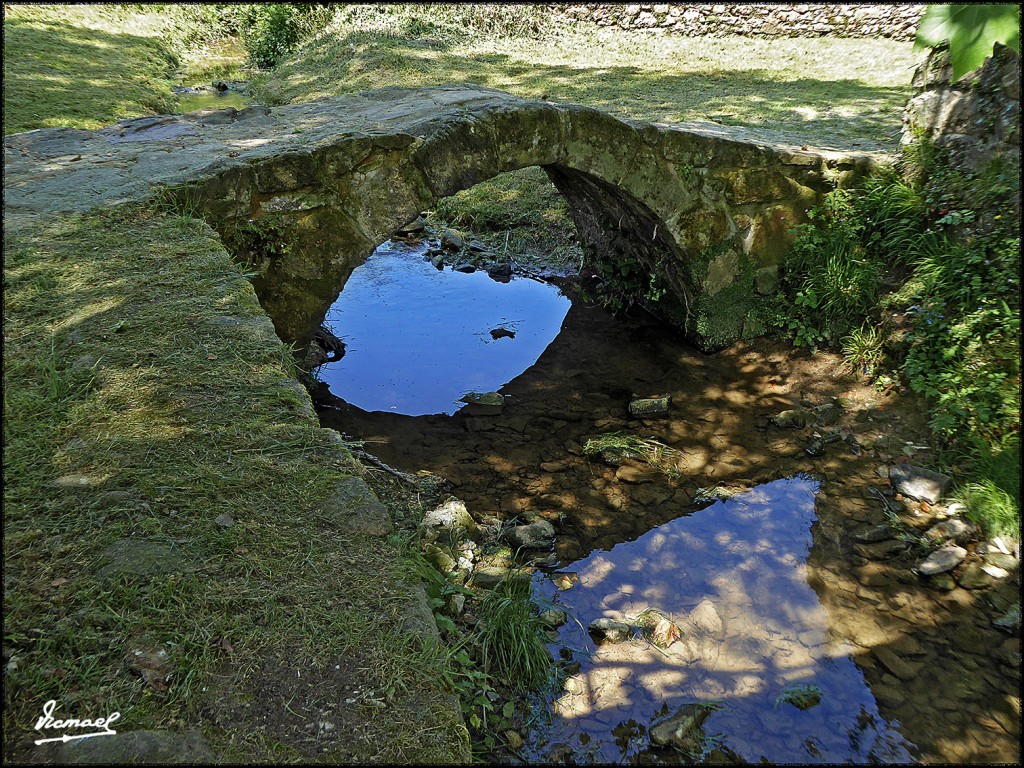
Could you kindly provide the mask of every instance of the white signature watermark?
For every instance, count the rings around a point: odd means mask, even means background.
[[[56,700],[48,700],[43,707],[43,716],[36,721],[35,729],[41,731],[45,729],[63,730],[83,728],[90,728],[103,729],[91,733],[73,734],[65,733],[61,736],[38,739],[34,741],[36,745],[57,741],[64,742],[101,736],[116,735],[116,731],[110,728],[111,724],[120,718],[120,712],[115,712],[103,718],[81,720],[72,718],[61,720],[54,719],[53,714],[56,708]]]

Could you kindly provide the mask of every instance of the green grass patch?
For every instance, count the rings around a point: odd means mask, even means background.
[[[137,13],[118,5],[11,5],[4,8],[4,134],[60,125],[91,130],[134,116],[172,112],[175,101],[171,89],[179,59],[165,41],[168,30],[168,19],[158,12]]]
[[[587,441],[583,447],[583,454],[590,456],[598,455],[614,461],[625,459],[632,459],[642,461],[657,469],[671,479],[677,479],[681,476],[676,463],[681,456],[681,452],[653,438],[647,438],[615,432],[602,434]]]
[[[336,704],[340,679],[389,703],[383,714],[352,708],[363,737],[353,742],[340,719],[336,747],[347,762],[454,759],[461,727],[437,704],[441,690],[413,636],[402,632],[402,618],[412,593],[392,576],[397,550],[384,541],[345,530],[336,499],[337,484],[362,470],[326,431],[319,428],[306,393],[295,380],[291,354],[275,336],[250,287],[208,226],[196,220],[134,208],[114,213],[61,217],[41,226],[9,228],[4,241],[4,362],[5,652],[9,657],[4,689],[5,758],[27,747],[44,701],[55,698],[69,717],[120,711],[126,731],[210,722],[207,736],[222,759],[262,761],[313,756],[301,728]],[[165,655],[157,671],[144,672],[136,653]],[[437,716],[430,735],[407,726]]]

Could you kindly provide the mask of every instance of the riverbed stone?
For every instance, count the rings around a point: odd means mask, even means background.
[[[972,562],[966,566],[957,581],[958,585],[963,589],[974,590],[987,588],[993,584],[994,578],[984,570],[981,564],[977,562]]]
[[[854,538],[859,541],[865,543],[876,543],[894,538],[894,533],[891,527],[887,524],[881,524],[856,534]]]
[[[965,544],[976,532],[974,526],[958,518],[949,518],[934,525],[925,532],[924,536],[931,541],[940,541],[951,540],[958,544]]]
[[[479,528],[462,500],[451,498],[439,506],[426,512],[420,526],[425,542],[458,549],[465,540],[479,541],[481,536]]]
[[[803,429],[807,423],[808,413],[802,409],[786,409],[769,418],[769,421],[776,426],[782,428]]]
[[[949,476],[914,465],[906,464],[898,464],[890,467],[889,472],[890,483],[897,492],[909,497],[932,504],[937,504],[950,485],[951,480]]]
[[[629,624],[606,617],[602,617],[594,620],[588,626],[588,632],[597,642],[612,643],[619,643],[628,640],[632,634],[632,629]]]
[[[918,565],[917,569],[920,574],[926,576],[931,576],[952,570],[963,561],[968,553],[964,548],[954,545],[947,545],[930,554],[927,558]]]
[[[670,403],[671,397],[660,397],[658,398],[636,398],[630,401],[628,408],[629,414],[636,418],[648,418],[664,416],[669,413]]]
[[[502,413],[504,405],[504,398],[500,393],[494,392],[481,393],[477,392],[469,392],[460,399],[467,404],[459,412],[469,416],[496,416]]]
[[[725,632],[725,625],[718,611],[710,600],[705,599],[689,612],[688,619],[692,624],[704,633],[719,640],[723,639]]]
[[[493,589],[505,580],[529,583],[529,575],[520,571],[500,566],[489,565],[476,568],[473,572],[471,579],[471,586],[482,589]]]
[[[1011,606],[1005,613],[993,621],[993,625],[1002,630],[1016,635],[1020,635],[1021,619],[1021,606],[1019,604]]]
[[[982,555],[986,563],[993,565],[1008,571],[1016,570],[1019,566],[1019,560],[1012,555],[999,552],[989,552]]]
[[[565,610],[551,608],[545,610],[540,613],[539,618],[540,622],[547,628],[552,629],[556,629],[564,625],[568,620],[568,614]]]
[[[919,672],[922,666],[920,663],[915,663],[908,661],[886,647],[875,648],[875,656],[879,660],[883,667],[896,677],[905,682],[913,680]]]
[[[650,729],[650,738],[652,743],[659,746],[672,746],[693,757],[697,756],[703,751],[705,738],[702,728],[710,713],[709,707],[705,704],[693,702],[678,708],[663,720],[652,725]]]
[[[506,530],[503,537],[505,542],[514,549],[548,549],[554,544],[555,536],[555,530],[552,524],[542,518],[538,518],[533,522],[526,525],[515,526]]]

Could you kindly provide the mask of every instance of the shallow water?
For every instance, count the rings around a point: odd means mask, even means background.
[[[251,101],[245,94],[229,90],[224,92],[206,91],[194,93],[178,93],[178,113],[182,114],[209,109],[224,109],[231,107],[242,109],[250,105]]]
[[[827,639],[828,616],[808,582],[806,561],[813,543],[814,501],[819,484],[808,476],[799,476],[768,483],[657,527],[634,540],[598,551],[559,570],[578,573],[578,583],[561,592],[547,575],[534,575],[535,593],[574,616],[550,647],[556,657],[568,647],[582,669],[553,697],[551,722],[534,730],[527,759],[542,760],[560,743],[570,746],[578,761],[623,762],[635,758],[649,746],[647,728],[657,716],[689,702],[720,702],[703,727],[706,734],[746,761],[797,762],[908,762],[913,748],[900,734],[898,724],[885,721],[847,644]],[[685,637],[662,650],[638,635],[625,643],[596,645],[584,628],[601,616],[628,622],[650,607],[680,623]],[[814,685],[821,691],[821,702],[805,711],[778,699],[787,686]],[[695,609],[703,618],[692,628],[684,620]]]
[[[335,304],[329,310],[324,323],[348,346],[342,360],[322,366],[318,374],[334,395],[366,411],[383,411],[408,415],[453,414],[465,404],[458,400],[469,391],[485,392],[497,390],[532,365],[558,333],[570,305],[569,299],[551,284],[516,276],[506,283],[497,282],[482,271],[466,274],[447,267],[440,271],[423,259],[424,245],[389,242],[379,247],[368,261],[353,272]],[[501,328],[515,333],[514,337],[493,338],[490,331]]]

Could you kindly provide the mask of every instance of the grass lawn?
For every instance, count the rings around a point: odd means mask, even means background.
[[[219,754],[253,760],[314,755],[300,737],[310,717],[344,723],[345,713],[330,712],[345,684],[388,701],[388,713],[376,716],[351,707],[363,737],[325,740],[315,748],[340,760],[449,758],[459,741],[450,710],[437,711],[437,742],[404,732],[406,722],[419,722],[436,698],[444,661],[441,649],[417,648],[401,625],[410,597],[398,551],[382,539],[348,529],[337,500],[337,483],[350,483],[363,471],[317,422],[305,392],[293,377],[291,356],[274,334],[251,289],[208,227],[196,220],[135,209],[107,215],[60,217],[50,223],[4,235],[4,366],[5,652],[8,663],[4,689],[5,752],[28,735],[46,700],[55,698],[68,715],[120,711],[125,730],[206,724]],[[292,701],[288,712],[276,711],[283,697]]]
[[[165,41],[171,31],[167,17],[157,12],[132,12],[121,5],[4,5],[4,134],[39,128],[65,126],[94,129],[134,116],[172,112],[175,103],[171,89],[179,60]]]
[[[276,337],[249,284],[210,228],[194,219],[136,206],[90,215],[47,214],[44,221],[4,217],[4,759],[38,758],[33,726],[50,698],[57,702],[56,718],[89,718],[120,711],[117,731],[201,729],[221,761],[448,762],[466,754],[465,730],[452,700],[447,651],[412,631],[407,624],[417,589],[400,546],[350,524],[359,508],[375,504],[362,481],[376,482],[319,423],[296,376],[290,352]],[[182,33],[156,11],[100,6],[5,6],[5,132],[51,126],[98,127],[120,119],[170,110],[170,77],[178,64],[171,38]]]

